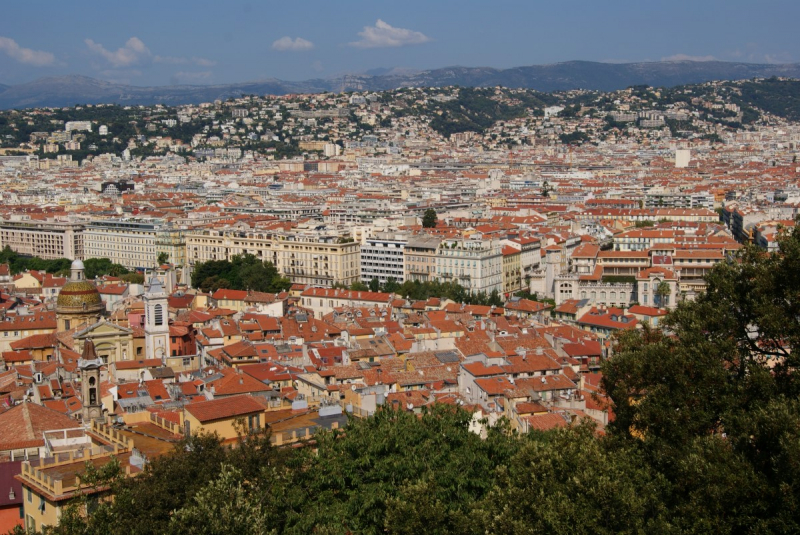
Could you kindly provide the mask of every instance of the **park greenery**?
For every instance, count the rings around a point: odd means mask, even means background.
[[[263,292],[275,293],[289,289],[291,283],[288,278],[282,277],[272,263],[268,261],[263,261],[251,254],[233,256],[232,261],[224,260],[214,260],[197,264],[192,274],[192,286],[207,292],[213,292],[220,288],[235,290],[249,290]]]
[[[503,306],[503,299],[499,292],[495,290],[489,293],[485,292],[471,292],[466,288],[453,281],[442,282],[438,280],[428,281],[421,281],[417,280],[400,283],[390,276],[385,284],[381,284],[377,278],[373,278],[367,285],[359,281],[348,286],[336,285],[333,287],[358,291],[367,291],[391,293],[403,298],[415,301],[426,300],[432,297],[436,297],[444,299],[449,299],[455,302],[474,305]]]
[[[8,264],[11,274],[17,274],[31,270],[43,271],[58,276],[69,276],[72,261],[65,258],[47,260],[35,257],[21,255],[12,250],[9,246],[5,246],[0,252],[0,264]],[[130,271],[120,264],[112,263],[108,258],[89,258],[84,261],[84,274],[87,279],[93,279],[107,275],[120,278],[128,282],[135,283],[143,283],[143,275]]]
[[[371,418],[350,418],[346,428],[319,432],[305,448],[275,448],[265,434],[244,436],[236,448],[225,447],[214,435],[194,435],[177,444],[172,453],[153,460],[137,478],[122,478],[117,470],[108,470],[107,482],[116,499],[94,505],[90,516],[80,514],[86,503],[79,496],[58,527],[46,527],[47,534],[151,534],[159,533],[222,534],[234,533],[339,534],[417,533],[498,534],[650,533],[681,534],[797,533],[800,529],[800,386],[796,348],[800,340],[800,231],[781,238],[779,253],[765,253],[746,247],[735,260],[718,265],[708,277],[708,291],[696,300],[682,302],[666,321],[666,331],[646,329],[627,331],[617,339],[613,357],[604,362],[602,383],[615,418],[602,431],[584,420],[556,430],[518,435],[505,419],[487,428],[484,438],[469,429],[481,416],[452,404],[426,406],[420,416],[391,405],[380,409]]]

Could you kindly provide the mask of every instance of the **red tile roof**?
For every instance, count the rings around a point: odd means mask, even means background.
[[[185,410],[201,422],[210,422],[216,420],[227,419],[265,411],[263,404],[252,396],[246,395],[238,395],[206,401],[191,403],[185,406]]]

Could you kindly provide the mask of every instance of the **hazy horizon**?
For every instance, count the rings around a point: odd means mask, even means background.
[[[291,82],[382,69],[424,70],[455,66],[504,68],[578,61],[625,63],[679,59],[734,61],[753,63],[796,63],[800,40],[792,24],[800,17],[800,4],[786,1],[764,2],[755,9],[742,1],[677,2],[651,5],[625,0],[608,5],[581,0],[566,7],[513,0],[492,4],[446,0],[434,3],[412,0],[401,5],[354,0],[343,6],[324,3],[284,4],[183,2],[139,2],[134,8],[116,3],[61,2],[17,3],[3,7],[6,21],[26,21],[0,29],[0,84],[15,85],[43,77],[75,74],[137,86],[226,84],[275,78]]]

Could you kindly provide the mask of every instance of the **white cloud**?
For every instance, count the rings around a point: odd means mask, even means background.
[[[199,66],[211,67],[216,65],[216,61],[210,60],[204,58],[196,57],[192,57],[191,60],[193,63]]]
[[[216,65],[216,62],[208,59],[197,57],[188,58],[184,57],[164,56],[157,55],[153,57],[153,61],[156,63],[178,65],[184,65],[191,64],[208,67]]]
[[[432,40],[422,33],[408,29],[398,28],[393,27],[379,18],[374,26],[365,26],[362,32],[357,33],[361,38],[361,40],[349,43],[350,46],[362,48],[397,47],[401,46],[425,43]]]
[[[293,39],[289,36],[285,36],[272,43],[272,49],[282,51],[304,51],[314,49],[314,43],[300,37]]]
[[[698,62],[717,61],[718,59],[712,55],[699,56],[695,56],[684,54],[676,54],[671,56],[661,58],[661,61],[693,61]]]
[[[130,37],[124,46],[114,51],[107,50],[102,44],[97,43],[90,39],[85,39],[85,43],[90,50],[103,57],[114,67],[126,67],[139,64],[151,59],[152,54],[143,42],[138,37]]]
[[[24,64],[38,67],[51,65],[55,63],[55,56],[51,53],[42,51],[38,51],[27,48],[21,47],[13,39],[5,37],[0,37],[0,50],[8,56],[17,61]]]
[[[85,38],[85,43],[90,50],[103,58],[114,68],[118,68],[142,65],[153,63],[172,65],[188,65],[192,64],[203,67],[208,67],[216,65],[214,61],[199,57],[185,57],[162,55],[153,55],[147,46],[138,37],[130,37],[124,46],[114,51],[110,51],[101,44]]]

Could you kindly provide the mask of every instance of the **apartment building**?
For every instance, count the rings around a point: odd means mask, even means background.
[[[658,192],[652,191],[645,194],[644,203],[645,208],[698,208],[713,209],[715,202],[714,194],[706,193],[684,192]]]
[[[419,281],[423,282],[431,280],[435,278],[436,268],[437,250],[442,240],[437,237],[425,235],[416,235],[409,238],[404,249],[404,280]]]
[[[334,232],[321,229],[302,232],[286,233],[277,236],[273,244],[277,269],[293,283],[330,287],[335,284],[349,285],[360,280],[360,243]]]
[[[683,231],[644,228],[631,230],[620,234],[613,238],[614,245],[614,249],[618,251],[642,251],[647,250],[658,245],[675,243],[676,238],[684,235]]]
[[[403,233],[387,232],[379,232],[367,239],[361,246],[360,262],[361,276],[361,282],[368,283],[374,278],[378,279],[380,283],[385,284],[390,277],[399,283],[405,282],[404,261],[404,249],[408,242],[408,235]]]
[[[436,266],[436,278],[443,281],[455,281],[472,293],[497,291],[501,293],[503,288],[502,271],[503,266],[501,244],[499,240],[475,240],[459,239],[447,239],[441,242],[437,249]]]
[[[223,230],[207,230],[188,232],[185,236],[186,261],[190,266],[202,262],[206,262],[214,260],[230,260],[237,255],[251,254],[262,260],[267,260],[276,265],[275,251],[273,247],[273,237],[270,232],[258,231],[246,231],[239,229],[227,229]]]
[[[331,286],[338,283],[348,285],[360,280],[360,244],[333,231],[322,229],[307,229],[294,232],[278,233],[254,230],[229,229],[225,230],[207,230],[186,234],[186,260],[189,266],[213,260],[231,260],[235,255],[251,254],[262,260],[271,262],[281,274],[289,278],[292,282],[317,286]]]
[[[57,259],[61,258],[76,259],[84,259],[84,231],[85,225],[76,221],[52,219],[46,220],[35,220],[26,215],[12,215],[9,219],[0,220],[0,248],[7,246],[19,254],[39,257],[43,259]]]
[[[146,269],[153,268],[157,263],[157,252],[156,239],[164,224],[162,220],[139,220],[123,218],[117,219],[93,221],[88,224],[84,232],[84,244],[85,258],[108,258],[114,263],[118,263],[129,269]]]
[[[521,259],[522,255],[522,251],[507,245],[502,247],[502,260],[503,268],[502,275],[503,285],[503,293],[509,295],[523,289],[523,278],[521,264]]]

